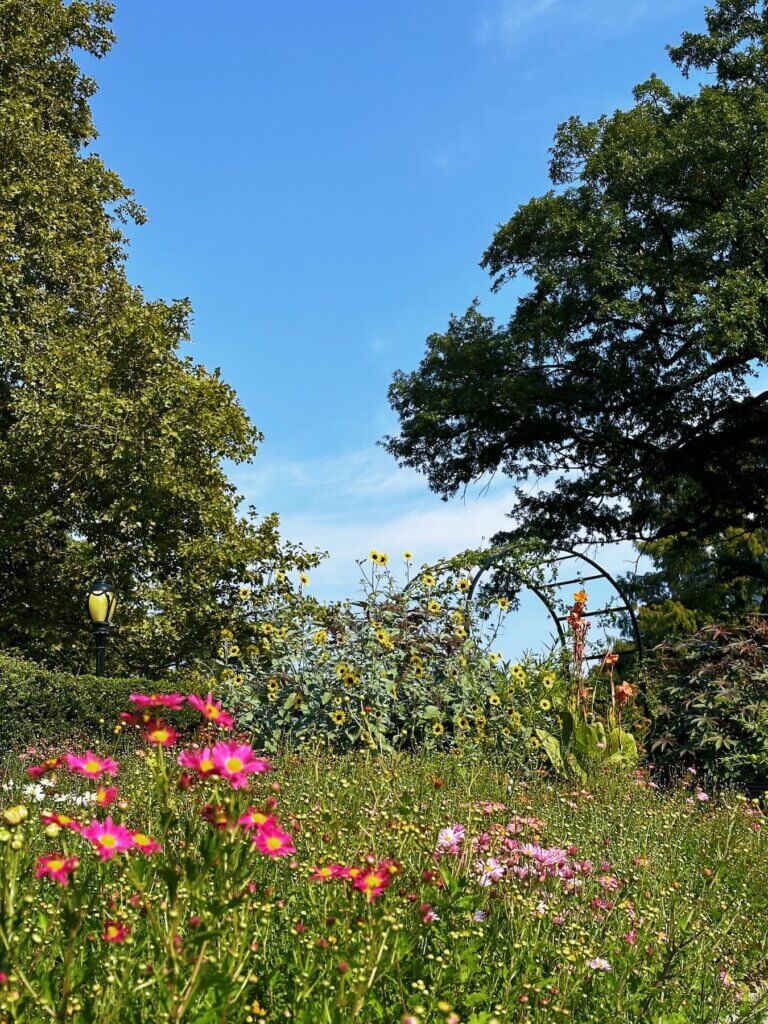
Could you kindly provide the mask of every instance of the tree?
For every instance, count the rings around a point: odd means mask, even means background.
[[[553,541],[672,538],[682,533],[707,538],[768,527],[768,392],[760,375],[768,360],[768,4],[746,0],[721,0],[707,11],[707,32],[686,34],[669,55],[685,75],[702,72],[704,84],[679,94],[655,75],[634,90],[635,105],[589,124],[574,116],[558,128],[550,156],[551,191],[526,203],[497,231],[483,258],[496,290],[519,275],[532,282],[507,324],[482,315],[477,304],[428,339],[426,355],[415,373],[397,373],[389,392],[401,429],[385,446],[400,462],[424,471],[432,488],[447,497],[475,479],[500,471],[518,480],[513,530]],[[523,487],[531,479],[546,487]]]
[[[640,550],[653,564],[652,570],[625,578],[623,582],[626,593],[639,605],[638,617],[648,647],[676,637],[689,635],[709,625],[737,625],[752,616],[768,614],[768,535],[763,531],[744,531],[731,530],[707,543],[685,534],[640,545]]]
[[[189,303],[149,301],[125,279],[126,242],[120,226],[128,217],[140,223],[144,218],[131,193],[90,148],[96,134],[88,104],[96,85],[76,64],[76,50],[101,58],[112,46],[111,5],[93,0],[0,0],[0,594],[0,643],[37,657],[75,667],[83,667],[88,634],[82,613],[85,590],[92,577],[110,577],[121,598],[120,624],[111,663],[116,669],[152,672],[214,650],[239,583],[258,577],[280,551],[275,517],[258,524],[238,510],[240,499],[221,466],[224,458],[238,463],[253,457],[259,437],[229,385],[179,351],[189,332]],[[287,561],[305,556],[291,548]]]

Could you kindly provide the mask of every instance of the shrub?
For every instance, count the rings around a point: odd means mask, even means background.
[[[241,626],[236,634],[225,634],[212,683],[259,745],[273,751],[287,745],[322,744],[338,752],[353,749],[442,749],[482,744],[537,766],[541,757],[536,730],[554,730],[567,697],[567,683],[557,659],[523,658],[521,663],[508,664],[494,648],[509,601],[491,594],[480,606],[469,598],[468,565],[458,558],[438,569],[409,573],[405,587],[399,585],[387,566],[387,556],[372,551],[369,562],[359,562],[364,576],[361,600],[325,605],[306,599],[306,585],[295,589],[287,579],[271,590],[272,600],[244,591]]]
[[[742,627],[728,628],[710,625],[687,639],[669,642],[657,648],[649,670],[648,690],[655,716],[651,740],[651,750],[657,762],[668,766],[693,767],[720,781],[746,786],[768,788],[768,621],[752,617]]]
[[[27,660],[0,653],[0,732],[5,746],[17,749],[31,744],[42,745],[64,742],[82,734],[102,738],[113,731],[121,710],[128,706],[128,695],[135,691],[150,693],[158,688],[158,683],[139,678],[120,678],[77,675],[49,670]],[[174,677],[173,687],[186,692],[196,689],[194,677],[189,676],[181,679]]]

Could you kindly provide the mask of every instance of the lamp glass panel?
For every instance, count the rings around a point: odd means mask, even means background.
[[[98,623],[103,623],[109,621],[108,617],[110,609],[110,603],[108,594],[103,592],[98,593],[91,593],[88,598],[88,612],[93,622]]]

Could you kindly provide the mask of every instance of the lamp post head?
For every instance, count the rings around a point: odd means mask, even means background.
[[[89,589],[87,600],[87,610],[94,627],[109,627],[112,623],[117,604],[117,599],[112,586],[102,579],[93,583]]]

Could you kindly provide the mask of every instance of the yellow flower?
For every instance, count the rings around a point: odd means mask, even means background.
[[[432,730],[435,735],[443,735],[445,730],[443,724],[439,722],[435,722],[432,727]]]
[[[238,596],[241,601],[246,601],[250,599],[251,595],[251,587],[247,585],[244,585],[239,588]]]
[[[583,588],[574,593],[573,598],[575,603],[586,604],[588,599],[588,594]]]
[[[310,578],[307,573],[301,572],[299,579],[302,586],[308,586],[310,583]]]
[[[543,686],[547,689],[551,689],[554,685],[556,681],[556,676],[552,673],[546,673],[542,678],[542,682]]]
[[[465,593],[470,590],[471,583],[470,579],[466,577],[461,577],[457,582],[456,586],[460,593]]]
[[[410,562],[413,560],[413,556],[412,552],[408,551],[407,551],[403,553],[403,558],[406,562]]]
[[[506,711],[512,727],[517,730],[521,728],[522,724],[522,718],[519,712],[511,706]]]
[[[323,645],[327,642],[328,638],[328,632],[324,629],[319,629],[315,631],[312,638],[314,643],[319,646]]]
[[[500,662],[501,658],[500,654],[496,652],[491,652],[489,656],[489,661],[492,666],[496,665]]]
[[[540,700],[539,705],[542,711],[548,711],[551,709],[552,705],[548,699],[544,698],[545,699]]]
[[[245,682],[245,677],[243,673],[239,673],[234,676],[234,680],[233,680],[236,685],[241,685]]]
[[[330,717],[334,725],[339,726],[343,725],[346,720],[346,713],[342,710],[333,711]]]
[[[373,549],[369,554],[369,559],[375,564],[382,566],[386,566],[388,562],[388,555]]]
[[[220,635],[222,640],[229,640],[233,639],[233,634],[231,630],[227,628],[222,628]]]
[[[510,606],[510,601],[505,597],[500,597],[495,601],[500,610],[505,612],[509,610]]]
[[[276,581],[281,583],[286,581],[286,573],[280,569],[275,572],[275,577]]]
[[[529,740],[529,744],[532,749],[538,749],[541,744],[539,739],[535,736],[531,736]]]
[[[422,577],[422,581],[425,587],[430,588],[434,587],[436,584],[436,579],[433,575],[429,574],[424,574]]]
[[[230,657],[237,657],[240,652],[240,647],[236,644],[232,644],[229,648],[229,653]]]
[[[456,721],[456,725],[458,729],[464,731],[469,728],[469,719],[464,715],[458,717]]]
[[[279,689],[279,683],[276,677],[270,677],[267,681],[266,686],[268,691],[275,692]]]
[[[423,664],[419,663],[414,665],[412,671],[413,675],[417,678],[421,678],[425,675],[425,670]]]
[[[430,614],[438,614],[441,610],[441,606],[440,602],[432,598],[427,604],[427,609]]]
[[[467,636],[467,633],[465,629],[462,625],[459,625],[454,628],[454,635],[459,638],[463,638]]]
[[[340,679],[344,677],[349,674],[350,670],[349,666],[345,663],[341,662],[336,665],[335,672],[336,676]]]
[[[221,679],[226,680],[232,679],[235,675],[235,671],[231,668],[228,667],[223,669],[221,673]]]
[[[491,693],[488,699],[489,704],[495,707],[500,705],[501,703],[500,697],[495,693]]]

